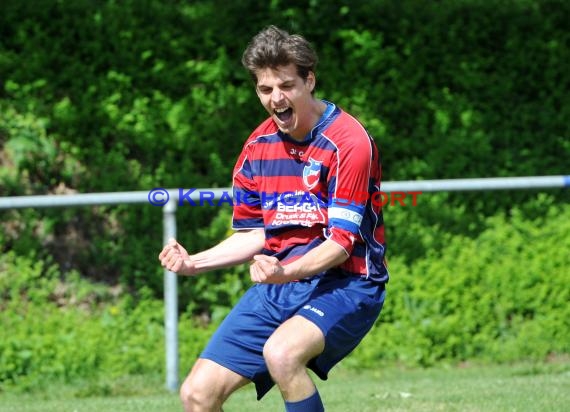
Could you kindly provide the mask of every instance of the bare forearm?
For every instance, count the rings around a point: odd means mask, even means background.
[[[339,265],[348,259],[347,253],[340,245],[333,241],[327,239],[320,245],[307,253],[300,258],[289,264],[284,265],[284,274],[288,279],[288,281],[297,280],[320,273],[326,270]]]
[[[265,240],[263,230],[258,229],[254,230],[237,232],[215,246],[209,249],[190,256],[190,258],[194,265],[197,271],[196,273],[200,273],[221,268],[235,265],[250,261],[254,255],[259,254],[264,245]]]

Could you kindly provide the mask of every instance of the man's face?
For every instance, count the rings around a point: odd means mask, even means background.
[[[294,63],[274,69],[270,68],[259,69],[256,73],[257,80],[256,91],[261,103],[271,116],[281,131],[298,140],[302,140],[305,136],[314,126],[315,119],[312,111],[313,101],[312,91],[315,85],[315,77],[311,71],[305,81],[299,76]]]

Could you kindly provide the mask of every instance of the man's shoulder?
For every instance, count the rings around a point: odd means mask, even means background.
[[[352,145],[361,145],[359,144],[369,145],[370,135],[360,121],[344,110],[339,110],[338,114],[334,120],[327,128],[322,135],[337,146]]]
[[[274,135],[279,131],[274,121],[269,117],[256,127],[250,135],[247,141],[247,143],[258,140],[260,138],[266,136],[270,136]]]
[[[257,127],[243,144],[241,152],[237,161],[237,164],[241,164],[245,158],[253,159],[261,157],[264,150],[258,150],[260,147],[259,143],[267,143],[272,141],[278,137],[277,133],[278,129],[273,121],[269,117]]]

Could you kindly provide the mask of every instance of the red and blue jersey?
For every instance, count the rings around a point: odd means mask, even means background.
[[[360,276],[379,282],[388,282],[388,273],[384,259],[385,251],[384,228],[382,210],[379,202],[372,202],[372,194],[380,192],[381,174],[381,164],[378,149],[370,135],[357,120],[333,104],[326,101],[327,109],[317,124],[304,141],[300,142],[281,132],[270,117],[257,127],[245,143],[234,169],[233,182],[233,228],[237,230],[243,229],[264,228],[266,241],[262,253],[276,257],[284,264],[289,263],[321,244],[326,239],[331,239],[343,248],[350,257],[337,268],[346,274]]]

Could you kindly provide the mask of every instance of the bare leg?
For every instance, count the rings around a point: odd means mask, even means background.
[[[222,410],[222,405],[233,392],[251,381],[238,374],[208,359],[198,359],[187,377],[180,388],[180,397],[184,407],[185,412],[218,412]]]
[[[294,316],[278,327],[265,344],[263,354],[272,377],[278,386],[285,401],[296,402],[306,399],[315,393],[316,388],[306,369],[306,365],[309,360],[320,354],[324,350],[325,342],[322,332],[315,324],[300,316]]]

